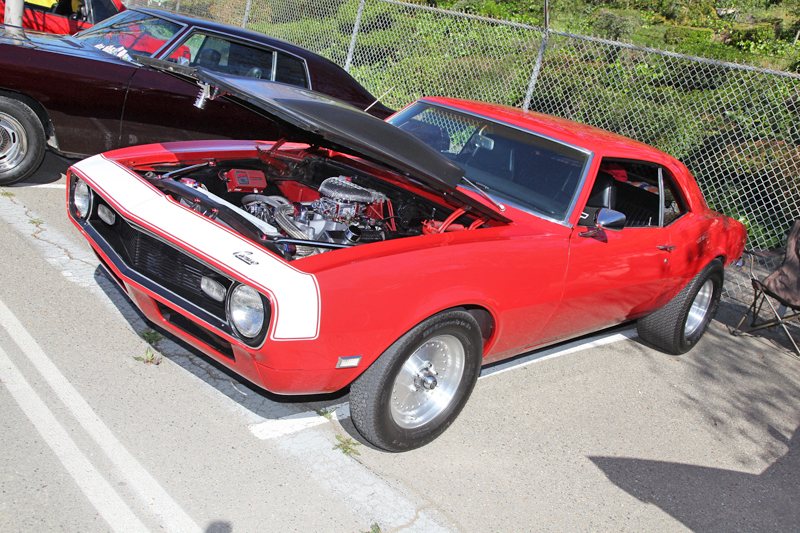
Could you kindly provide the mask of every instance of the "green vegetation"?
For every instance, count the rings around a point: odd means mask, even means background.
[[[144,357],[140,357],[138,356],[134,357],[135,360],[143,362],[147,364],[159,365],[162,361],[162,358],[152,347],[148,346]]]
[[[148,328],[142,331],[142,336],[145,341],[149,344],[155,347],[164,337],[163,335],[158,332]]]
[[[339,443],[335,445],[332,449],[336,450],[337,449],[341,450],[343,454],[348,456],[353,455],[361,455],[355,447],[362,444],[349,438],[345,438],[337,434],[335,436]]]

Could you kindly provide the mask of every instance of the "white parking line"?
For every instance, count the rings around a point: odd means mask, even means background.
[[[0,323],[40,373],[82,426],[118,469],[128,484],[143,502],[147,508],[151,510],[165,530],[178,533],[200,531],[197,525],[128,451],[47,356],[6,305],[0,300]]]
[[[308,411],[263,422],[249,426],[252,433],[258,438],[264,440],[273,439],[294,433],[329,422],[329,418],[313,411]],[[327,415],[338,420],[349,417],[350,416],[349,403],[343,403],[326,408]]]
[[[22,410],[89,500],[113,531],[121,533],[136,532],[147,533],[147,529],[124,502],[108,482],[104,479],[71,438],[10,359],[4,350],[0,347],[0,378]]]
[[[535,363],[541,362],[561,356],[632,338],[637,336],[635,328],[631,328],[612,333],[602,333],[588,338],[584,338],[551,348],[533,352],[528,355],[487,367],[483,369],[479,378],[480,379],[499,374]]]
[[[54,189],[60,189],[65,190],[66,188],[66,184],[54,183],[50,184],[27,185],[26,187],[29,188],[33,188]]]
[[[618,332],[607,333],[585,338],[555,347],[534,352],[528,355],[487,367],[482,370],[478,380],[484,378],[561,356],[617,342],[635,337],[637,332],[632,328]],[[281,437],[330,422],[331,419],[314,411],[308,411],[262,422],[249,426],[253,435],[260,439],[265,440]],[[340,420],[350,416],[349,403],[344,403],[331,406],[326,409],[330,415]]]

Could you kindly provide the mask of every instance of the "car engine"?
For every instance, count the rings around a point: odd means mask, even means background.
[[[348,167],[326,163],[285,163],[271,158],[266,172],[252,164],[224,168],[211,161],[179,168],[167,167],[143,172],[144,178],[177,201],[225,225],[290,260],[302,258],[332,250],[393,239],[447,231],[462,230],[480,225],[462,211],[456,211],[371,175],[352,172]]]
[[[273,226],[281,229],[288,235],[296,239],[353,245],[359,243],[374,242],[387,239],[382,222],[371,217],[370,213],[379,213],[387,199],[383,194],[352,183],[344,176],[326,178],[321,184],[318,190],[320,198],[310,202],[291,202],[283,196],[266,196],[259,194],[249,194],[242,198],[243,208],[250,214]],[[298,246],[295,253],[299,258],[319,252],[319,248],[308,246]]]

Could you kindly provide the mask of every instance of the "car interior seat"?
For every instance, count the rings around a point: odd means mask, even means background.
[[[616,179],[610,174],[603,171],[599,171],[587,202],[587,207],[615,209],[616,205]]]
[[[213,49],[207,48],[200,51],[195,59],[195,65],[213,70],[217,70],[221,60],[221,53]]]

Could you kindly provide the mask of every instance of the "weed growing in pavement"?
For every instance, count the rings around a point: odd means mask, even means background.
[[[33,218],[28,221],[30,224],[34,224],[38,227],[45,222],[42,219],[38,218]]]
[[[162,356],[156,356],[157,351],[156,353],[152,347],[148,347],[144,357],[134,357],[135,360],[144,362],[146,364],[152,364],[156,365],[160,364],[162,360]]]
[[[381,529],[379,525],[375,523],[370,526],[370,530],[368,531],[363,531],[360,533],[381,533]]]
[[[0,192],[0,196],[7,197],[11,197],[15,196],[14,193],[13,193],[9,191],[3,190],[1,191]]]
[[[316,413],[320,416],[322,416],[329,420],[332,420],[332,415],[334,411],[323,408],[324,409],[317,410]]]
[[[354,441],[350,438],[345,439],[339,435],[334,436],[340,442],[331,449],[340,449],[345,455],[349,456],[354,454],[357,455],[361,455],[354,447],[361,445],[361,443]]]
[[[147,343],[153,346],[155,346],[165,337],[161,334],[149,328],[142,331],[142,336]]]

